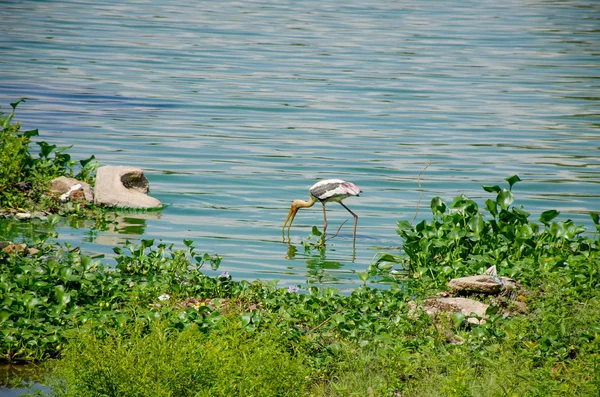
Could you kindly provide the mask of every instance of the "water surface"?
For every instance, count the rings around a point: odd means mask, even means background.
[[[26,129],[40,128],[40,139],[61,146],[74,145],[71,152],[77,160],[95,154],[102,165],[129,165],[143,168],[151,184],[151,194],[168,205],[161,213],[124,214],[118,231],[94,233],[87,228],[59,227],[60,239],[109,256],[113,245],[144,238],[181,244],[183,239],[193,239],[198,250],[223,255],[222,270],[239,279],[279,279],[283,285],[316,281],[348,289],[360,282],[354,272],[364,271],[377,251],[390,251],[401,243],[395,232],[396,220],[412,219],[422,192],[418,219],[429,219],[428,202],[436,195],[449,201],[462,192],[482,203],[489,196],[479,186],[504,183],[504,178],[517,173],[524,181],[514,187],[517,201],[535,216],[547,209],[560,209],[562,220],[569,218],[592,228],[587,211],[600,210],[599,103],[600,6],[595,1],[476,1],[472,2],[412,1],[232,1],[183,3],[172,1],[46,1],[5,1],[0,12],[3,21],[0,38],[0,104],[5,112],[21,96],[32,99],[19,106],[17,117]],[[308,199],[307,189],[319,179],[344,178],[362,187],[362,196],[345,202],[360,217],[355,251],[352,247],[352,218],[340,205],[329,205],[330,232],[347,220],[338,237],[330,241],[325,255],[305,253],[302,244],[313,225],[323,225],[319,206],[298,214],[288,243],[282,242],[281,228],[292,199]]]

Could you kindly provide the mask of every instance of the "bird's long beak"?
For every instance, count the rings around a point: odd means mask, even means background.
[[[287,224],[288,231],[289,233],[290,228],[298,210],[298,207],[292,205],[289,212],[287,217],[282,228],[282,233],[285,229]]]

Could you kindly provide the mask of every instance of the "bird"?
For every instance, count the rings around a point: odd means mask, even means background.
[[[289,233],[290,228],[298,210],[302,208],[311,208],[316,202],[320,202],[323,206],[323,212],[324,222],[323,233],[326,233],[327,224],[325,204],[329,202],[337,202],[344,207],[347,211],[351,213],[354,218],[354,238],[356,238],[356,231],[358,216],[342,203],[342,200],[351,196],[358,196],[362,192],[359,187],[350,182],[339,179],[327,179],[318,182],[308,189],[310,196],[309,201],[299,200],[293,200],[290,210],[282,228],[283,233],[286,227]]]

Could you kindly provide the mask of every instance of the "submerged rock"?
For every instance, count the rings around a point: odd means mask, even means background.
[[[142,170],[138,168],[126,166],[104,166],[97,169],[94,199],[96,204],[107,206],[125,208],[137,208],[142,209],[161,208],[162,204],[160,200],[147,195],[149,188],[149,183]]]

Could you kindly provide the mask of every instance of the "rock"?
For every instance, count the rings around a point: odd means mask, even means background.
[[[27,245],[23,243],[19,244],[18,244],[11,243],[3,248],[2,247],[2,251],[9,254],[14,253],[23,253],[27,249]]]
[[[15,219],[20,220],[26,220],[31,218],[32,217],[31,213],[16,213],[15,215]]]
[[[72,199],[75,192],[83,191],[83,200],[90,202],[94,201],[92,190],[89,184],[84,182],[76,180],[78,179],[61,176],[51,181],[50,191],[58,195],[63,195],[70,191],[69,198]],[[81,185],[81,189],[75,189],[71,192],[70,192],[77,184]],[[81,199],[81,193],[76,197]]]
[[[141,169],[127,166],[104,166],[97,169],[95,192],[95,204],[114,207],[147,209],[152,208],[161,208],[162,204],[160,200],[147,195],[149,188],[149,184]]]
[[[495,294],[499,293],[502,288],[502,284],[490,275],[475,275],[477,276],[462,277],[453,279],[448,282],[448,286],[456,292],[468,292],[472,293]]]
[[[33,218],[40,219],[38,220],[46,221],[48,218],[46,213],[45,212],[37,211],[32,214]]]
[[[457,297],[453,298],[445,297],[426,299],[423,304],[423,308],[428,315],[433,316],[440,312],[454,313],[459,312],[466,316],[474,314],[482,319],[482,320],[475,318],[468,318],[467,321],[474,324],[483,324],[485,321],[486,313],[489,305],[470,299]],[[408,303],[412,313],[414,313],[416,306],[413,301]]]

